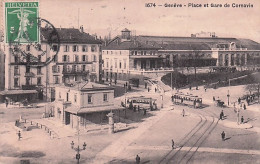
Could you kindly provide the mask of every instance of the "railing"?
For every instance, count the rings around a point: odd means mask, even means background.
[[[61,73],[66,74],[89,74],[89,71],[84,70],[86,71],[82,70],[63,70],[63,72]]]
[[[27,72],[26,74],[25,72],[25,77],[34,77],[36,75],[32,72]]]
[[[172,68],[164,68],[160,67],[162,68],[152,68],[138,69],[130,69],[130,71],[147,72],[154,72],[169,71],[174,71],[174,69]]]
[[[25,90],[35,90],[36,89],[36,85],[22,85],[22,89]]]
[[[247,48],[213,48],[210,50],[218,50],[216,51],[221,50],[247,50]]]

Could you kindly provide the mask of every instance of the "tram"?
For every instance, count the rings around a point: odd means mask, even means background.
[[[185,94],[181,92],[177,93],[172,96],[172,102],[175,104],[181,104],[191,106],[193,106],[193,108],[198,108],[202,107],[202,98],[201,98],[197,96],[195,96],[191,94]]]

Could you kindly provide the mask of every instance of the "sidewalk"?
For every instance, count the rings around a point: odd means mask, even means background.
[[[95,159],[92,160],[92,163],[96,163],[96,161],[100,161],[97,163],[106,163],[110,161],[118,155],[130,144],[136,139],[141,136],[142,132],[143,133],[153,125],[160,120],[163,116],[167,114],[167,112],[157,111],[156,114],[156,116],[148,118],[143,122],[139,124],[138,128],[132,130],[125,133],[125,134],[110,145],[107,147],[102,151],[96,155]]]

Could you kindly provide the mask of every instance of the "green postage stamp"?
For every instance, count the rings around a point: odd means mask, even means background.
[[[39,32],[40,32],[38,27],[39,9],[39,2],[35,1],[37,2],[5,2],[5,37],[5,42],[8,43],[16,43],[23,44],[34,43],[38,43],[39,41]]]

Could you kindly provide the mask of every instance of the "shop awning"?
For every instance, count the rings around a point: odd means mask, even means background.
[[[0,91],[0,95],[14,95],[29,94],[34,94],[39,93],[35,90],[3,90],[5,91]]]
[[[76,106],[72,105],[72,106],[67,107],[69,108],[64,109],[65,111],[75,114],[92,113],[101,112],[108,111],[121,110],[125,109],[124,107],[120,106],[116,106],[112,105],[108,106],[102,106],[92,107],[84,108],[80,108]]]

